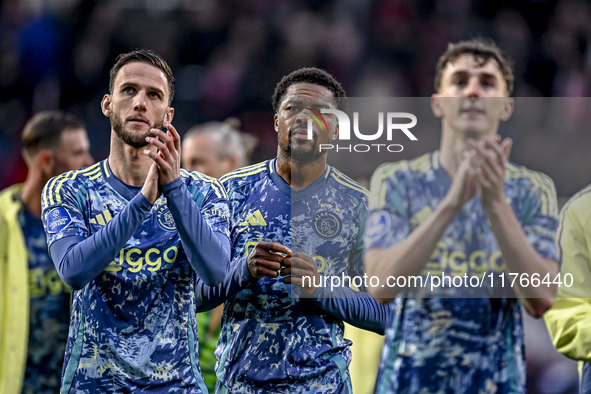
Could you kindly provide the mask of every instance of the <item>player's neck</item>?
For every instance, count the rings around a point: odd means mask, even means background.
[[[456,132],[449,130],[443,130],[440,147],[440,156],[439,160],[442,167],[451,178],[454,177],[458,169],[463,156],[463,152],[464,152],[470,149],[470,145],[467,143],[469,138]]]
[[[142,186],[148,174],[149,169],[153,162],[151,158],[145,155],[143,151],[151,148],[147,146],[139,148],[135,148],[124,143],[119,139],[112,136],[111,141],[111,148],[108,163],[113,175],[121,181],[132,186]]]
[[[41,208],[41,197],[43,188],[48,179],[42,180],[41,174],[37,174],[31,171],[27,177],[20,194],[20,200],[30,214],[38,218],[41,218],[42,209]]]
[[[289,184],[292,189],[296,190],[300,190],[310,185],[321,177],[326,168],[326,155],[322,156],[310,162],[302,163],[295,162],[288,156],[279,152],[276,161],[276,170],[279,176]]]

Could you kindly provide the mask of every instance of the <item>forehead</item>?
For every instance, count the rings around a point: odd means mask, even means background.
[[[66,146],[71,146],[79,143],[82,144],[87,144],[88,140],[87,134],[85,128],[69,128],[64,130],[61,134],[60,138],[62,143]]]
[[[189,154],[192,151],[207,151],[211,150],[211,148],[215,146],[215,142],[214,137],[206,133],[198,134],[189,137],[184,140],[184,146]]]
[[[492,58],[488,59],[483,65],[473,54],[462,54],[452,62],[447,63],[442,73],[442,77],[443,79],[459,72],[464,72],[472,74],[489,74],[494,76],[503,81],[504,79],[499,64]]]
[[[307,98],[321,98],[320,102],[334,105],[334,100],[325,100],[328,99],[334,98],[333,92],[328,88],[324,86],[316,84],[308,83],[298,83],[289,86],[286,92],[282,103],[288,100],[298,99],[300,98],[304,100]]]
[[[131,62],[121,67],[116,76],[114,84],[117,86],[124,84],[132,84],[149,85],[162,90],[168,93],[168,81],[165,73],[157,67],[143,62]]]

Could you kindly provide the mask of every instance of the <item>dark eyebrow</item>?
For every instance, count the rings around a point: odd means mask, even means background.
[[[468,77],[472,74],[470,72],[463,70],[458,70],[451,75],[452,79],[455,77]],[[481,73],[478,73],[478,76],[496,80],[498,79],[496,75],[491,73],[483,72]]]
[[[124,89],[127,87],[129,87],[138,88],[138,84],[133,82],[125,82],[120,85],[120,89]],[[158,93],[163,96],[164,96],[164,93],[162,89],[152,86],[148,86],[148,90],[157,92]]]
[[[296,104],[303,105],[303,101],[300,99],[295,98],[291,98],[291,99],[286,100],[284,104],[285,105],[292,104],[290,105]]]

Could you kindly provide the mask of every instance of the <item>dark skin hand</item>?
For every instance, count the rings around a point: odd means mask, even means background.
[[[283,278],[283,283],[295,285],[301,288],[303,295],[307,297],[312,296],[316,289],[313,283],[319,283],[320,279],[315,262],[312,258],[304,253],[295,253],[290,256],[287,256],[283,261],[284,268],[281,269],[281,275],[287,277]],[[303,277],[309,277],[311,286],[303,287]],[[306,284],[308,284],[308,280],[306,280]]]
[[[252,249],[247,259],[247,264],[251,275],[257,280],[266,277],[277,278],[285,257],[283,256],[291,256],[291,250],[285,246],[277,243],[261,241]]]

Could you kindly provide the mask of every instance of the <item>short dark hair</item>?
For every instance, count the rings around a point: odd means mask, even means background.
[[[22,149],[25,157],[32,157],[43,149],[53,149],[58,147],[62,133],[65,131],[75,129],[85,129],[83,122],[77,117],[71,114],[61,111],[46,111],[35,114],[27,123],[24,128],[21,139]]]
[[[143,62],[158,68],[164,72],[167,78],[170,95],[168,102],[169,107],[172,102],[174,95],[175,78],[174,77],[171,69],[164,59],[150,50],[139,49],[127,53],[121,54],[117,57],[116,62],[110,70],[110,81],[109,88],[110,94],[113,94],[115,80],[120,69],[125,65],[134,62]]]
[[[273,109],[277,114],[280,108],[281,102],[289,86],[300,83],[310,83],[326,87],[333,92],[335,98],[338,98],[337,103],[337,108],[340,110],[346,110],[346,94],[342,86],[331,74],[324,70],[311,67],[305,67],[297,70],[282,78],[282,80],[277,84],[272,99]]]
[[[473,55],[478,64],[483,65],[492,58],[498,64],[506,84],[508,94],[512,95],[514,84],[514,78],[511,60],[508,57],[493,41],[482,38],[474,38],[474,39],[463,41],[456,43],[449,43],[446,51],[439,59],[436,72],[435,81],[435,91],[439,91],[441,84],[441,79],[443,71],[448,63],[453,63],[456,59],[465,54],[469,54]]]

